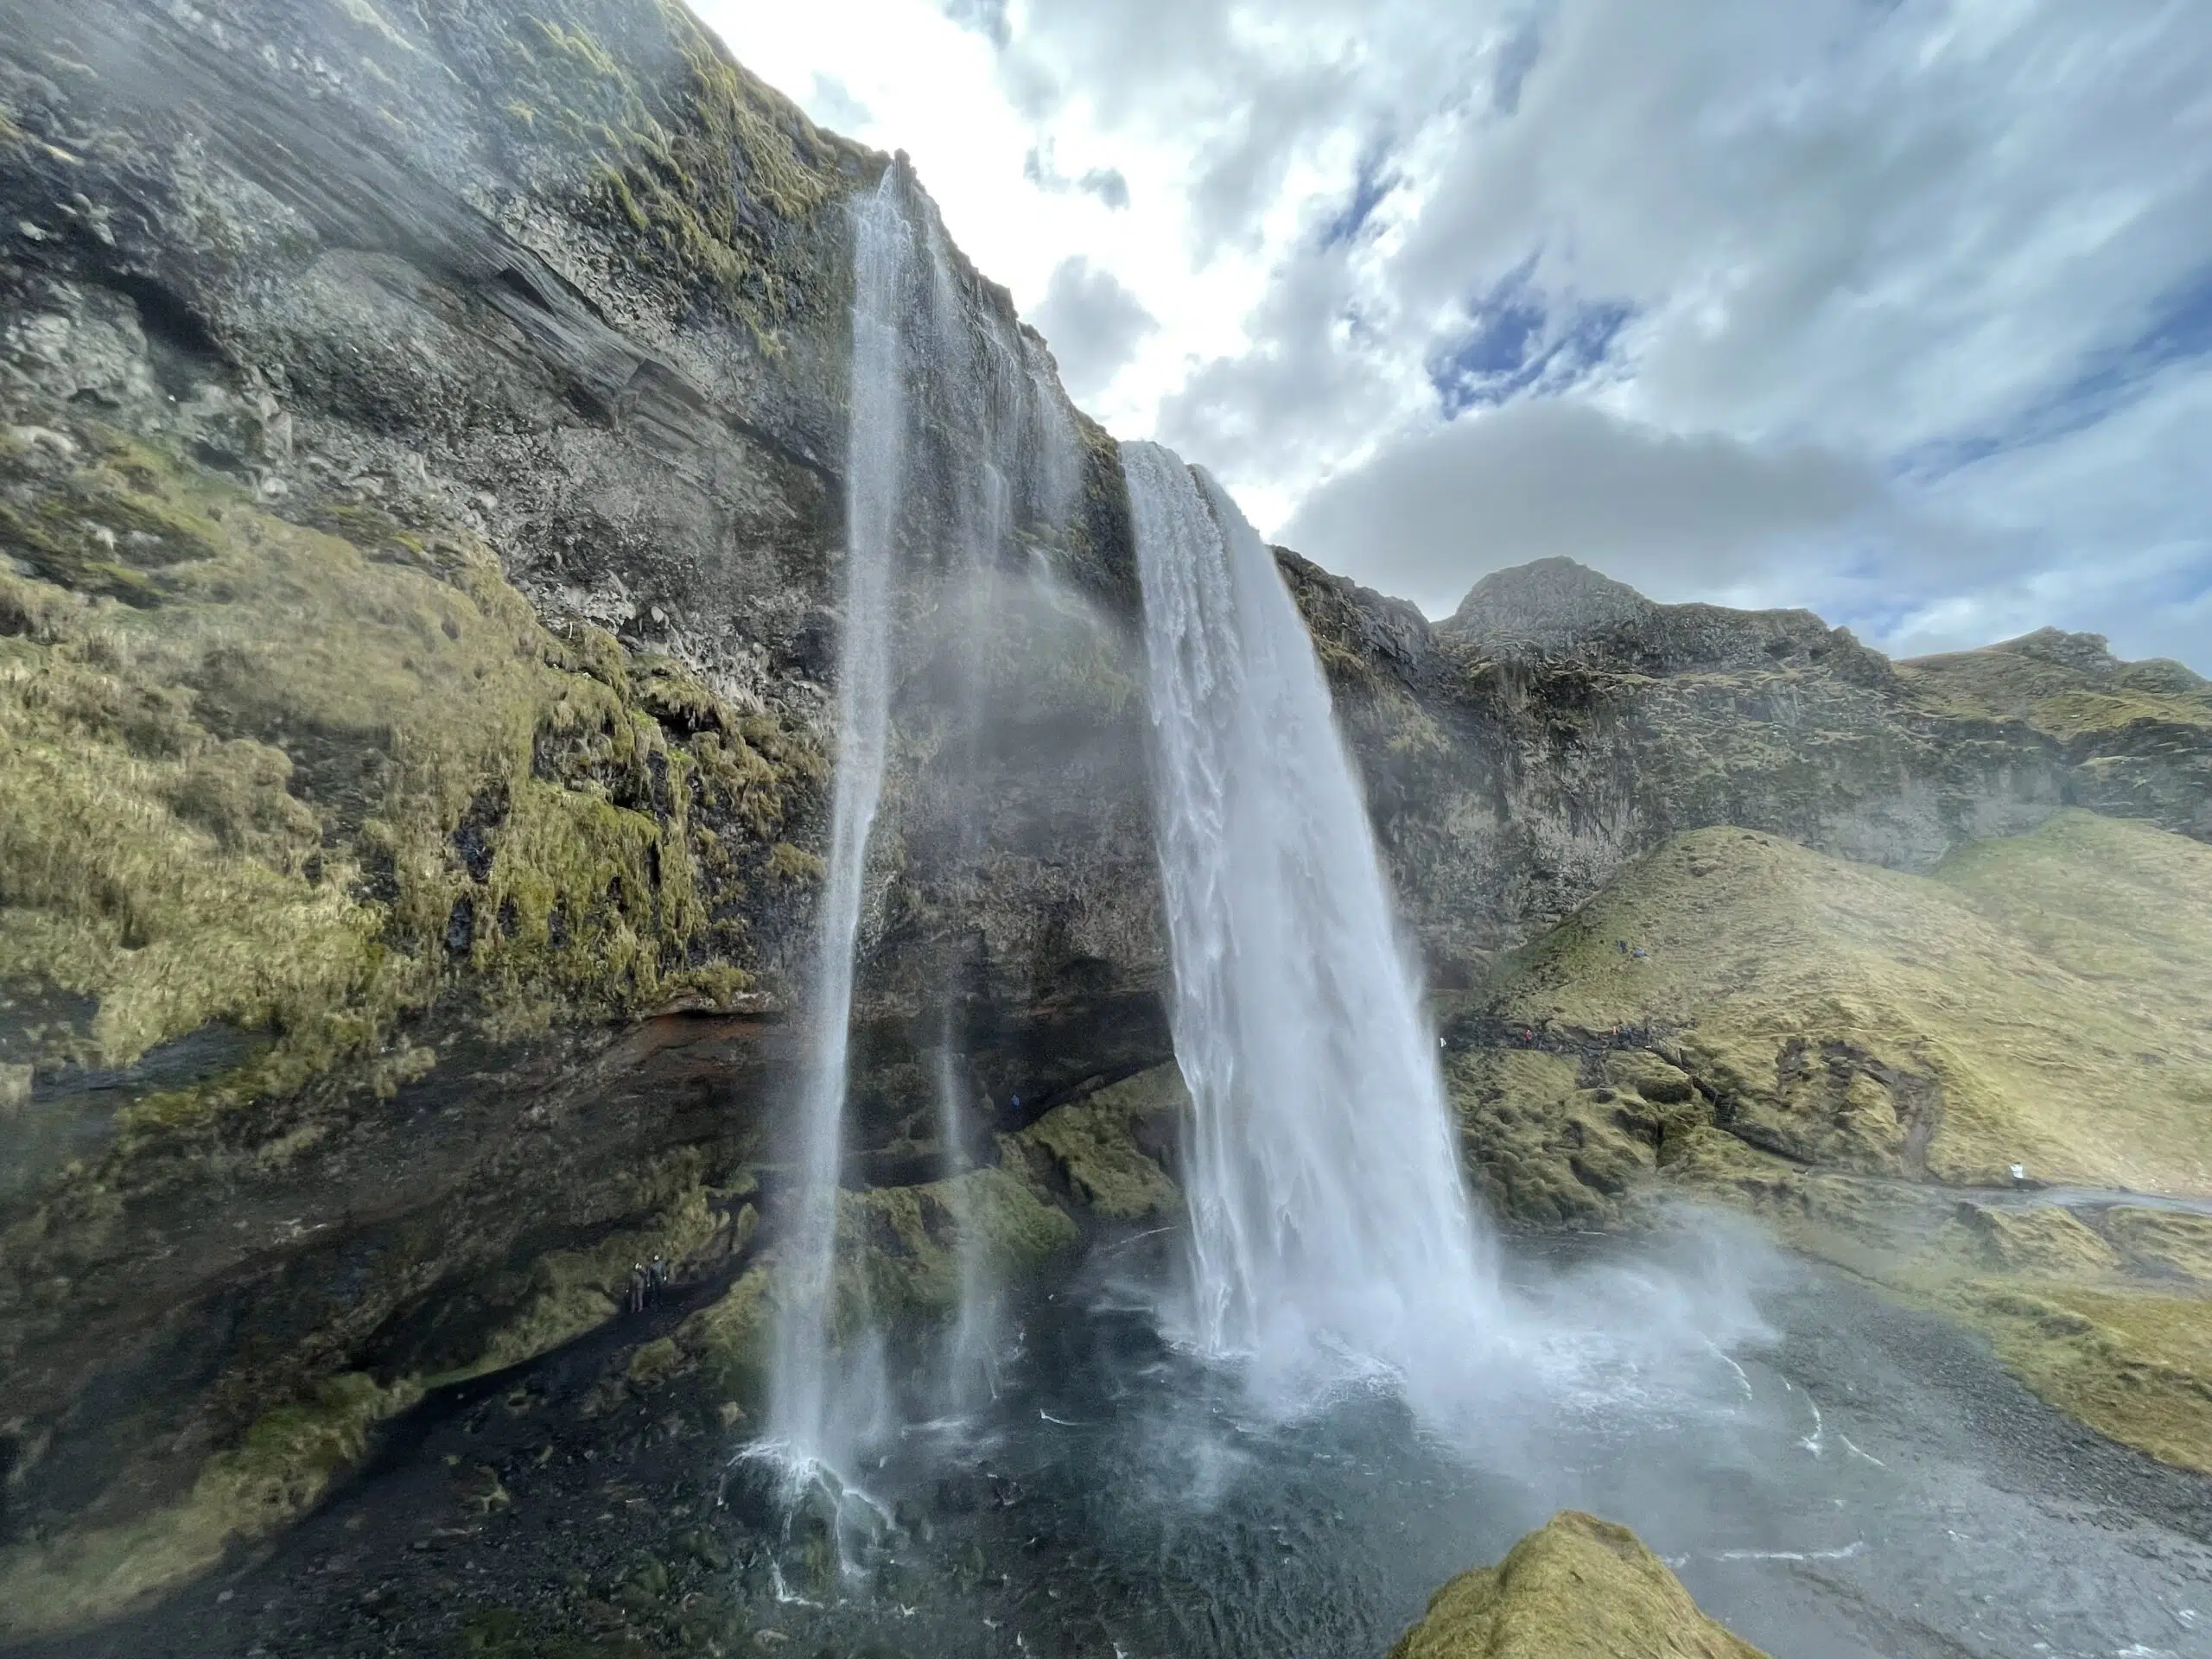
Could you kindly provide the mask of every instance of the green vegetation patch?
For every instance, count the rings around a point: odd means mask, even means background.
[[[215,1564],[230,1541],[261,1537],[298,1516],[315,1502],[334,1478],[359,1461],[375,1424],[414,1403],[423,1390],[410,1380],[385,1386],[358,1372],[327,1379],[305,1398],[267,1413],[251,1427],[238,1447],[211,1457],[185,1500],[118,1527],[76,1534],[51,1545],[23,1545],[0,1554],[0,1630],[20,1637],[60,1630],[111,1613],[131,1601],[201,1573]]]
[[[2183,1194],[2212,1192],[2212,1033],[2201,1012],[2212,1003],[2212,849],[2151,826],[2066,811],[2030,836],[1967,847],[1929,879],[1834,860],[1775,837],[1723,828],[1684,835],[1633,867],[1553,933],[1504,961],[1488,993],[1499,1017],[1548,1029],[1595,1033],[1649,1029],[1662,1056],[1689,1076],[1721,1123],[1742,1138],[1805,1163],[1972,1184],[1999,1182],[2015,1161],[2043,1179]]]
[[[1430,1599],[1425,1617],[1395,1644],[1389,1659],[1761,1659],[1759,1652],[1701,1613],[1675,1576],[1627,1529],[1586,1514],[1564,1510],[1521,1540],[1500,1563],[1452,1579]]]
[[[708,914],[707,882],[730,889],[765,861],[792,806],[817,789],[826,767],[811,746],[766,721],[740,721],[668,664],[646,663],[633,686],[620,645],[590,630],[552,637],[479,545],[362,523],[357,542],[279,518],[227,480],[101,427],[85,427],[67,461],[45,447],[0,442],[0,978],[92,998],[98,1011],[67,1058],[117,1067],[218,1020],[273,1037],[247,1075],[137,1108],[143,1122],[186,1122],[232,1098],[287,1091],[344,1061],[374,1058],[402,1009],[422,1007],[464,975],[507,1027],[543,1026],[558,1007],[639,1012],[688,993],[722,1001],[745,987],[742,934]],[[90,564],[67,565],[16,532],[30,512],[66,519],[78,547],[157,545],[141,591],[120,593]],[[394,537],[415,544],[405,560],[387,556]]]
[[[2045,634],[1979,650],[1898,663],[1899,677],[1910,693],[1931,711],[1961,718],[2020,722],[2063,741],[2107,734],[2139,725],[2212,729],[2212,685],[2177,662],[2158,661],[2112,665],[2112,672],[2098,674],[2068,660]]]
[[[590,188],[604,219],[621,230],[628,256],[670,277],[705,286],[766,343],[796,294],[774,257],[772,220],[799,220],[852,188],[845,168],[863,152],[819,130],[793,104],[746,71],[677,0],[652,0],[683,72],[664,86],[633,73],[634,54],[620,57],[581,25],[550,16],[524,15],[508,33],[512,91],[506,110],[520,137],[555,138],[604,158]]]
[[[1019,1135],[1008,1137],[1007,1163],[1041,1153],[1048,1167],[1089,1210],[1109,1219],[1131,1221],[1173,1215],[1179,1210],[1182,1195],[1156,1159],[1144,1149],[1145,1135],[1160,1135],[1189,1109],[1189,1097],[1179,1070],[1173,1065],[1159,1067],[1053,1109]]]

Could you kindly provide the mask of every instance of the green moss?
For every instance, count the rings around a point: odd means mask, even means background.
[[[1149,1125],[1161,1136],[1172,1132],[1173,1122],[1189,1109],[1188,1095],[1178,1069],[1172,1065],[1155,1069],[1054,1109],[1017,1136],[1007,1137],[1009,1165],[1034,1150],[1089,1209],[1107,1218],[1130,1221],[1173,1214],[1181,1207],[1181,1194],[1156,1160],[1143,1149],[1139,1132]]]
[[[587,29],[551,18],[530,17],[509,36],[518,124],[528,136],[563,138],[569,145],[606,156],[591,186],[603,212],[624,233],[630,255],[648,269],[708,288],[768,346],[794,297],[774,256],[774,234],[761,210],[785,222],[799,220],[851,188],[844,166],[861,153],[818,131],[798,108],[744,70],[677,0],[653,1],[686,73],[674,88],[643,82]]]
[[[2019,722],[2062,741],[2103,736],[2136,726],[2212,728],[2212,685],[2173,663],[2131,664],[2109,674],[2094,674],[2039,646],[2039,636],[2026,639],[1972,652],[1927,658],[1897,664],[1900,679],[1910,695],[1932,711],[1960,718]]]
[[[0,579],[0,980],[40,983],[97,1000],[82,1058],[124,1065],[156,1045],[219,1020],[274,1036],[247,1072],[207,1088],[140,1103],[134,1122],[174,1128],[247,1096],[285,1093],[342,1064],[371,1062],[397,1018],[465,978],[506,1029],[541,1026],[560,1009],[639,1012],[704,988],[727,998],[746,982],[728,925],[710,920],[702,884],[766,861],[790,813],[817,787],[826,767],[804,739],[767,721],[761,748],[676,664],[644,658],[633,676],[619,644],[591,629],[554,639],[480,547],[347,509],[312,513],[372,545],[277,518],[226,480],[90,424],[76,435],[82,461],[58,468],[20,447],[0,451],[0,543],[42,575]],[[19,536],[23,521],[106,527],[151,572],[159,602],[118,602],[100,573]],[[741,842],[694,820],[699,811],[741,820]]]
[[[970,1236],[980,1243],[980,1264],[994,1282],[1028,1276],[1049,1259],[1079,1243],[1081,1235],[1072,1221],[1014,1169],[992,1166],[927,1185],[841,1193],[836,1330],[845,1335],[867,1319],[897,1323],[943,1319],[958,1309],[961,1290],[961,1240]]]
[[[610,1235],[588,1248],[549,1253],[531,1264],[528,1294],[520,1310],[491,1333],[471,1364],[433,1380],[437,1386],[506,1368],[537,1357],[613,1319],[622,1308],[632,1268],[657,1255],[680,1264],[709,1245],[722,1225],[696,1173],[699,1159],[689,1152],[671,1161],[690,1177],[690,1183],[645,1225]],[[646,1208],[654,1201],[641,1192],[636,1203]],[[652,1185],[648,1172],[640,1172],[641,1185]]]
[[[1682,836],[1629,870],[1550,936],[1503,962],[1487,995],[1503,1019],[1573,1031],[1652,1027],[1736,1133],[1795,1157],[1834,1166],[1993,1182],[2016,1160],[2045,1179],[2183,1193],[2212,1191],[2212,1038],[2196,1013],[2212,999],[2212,849],[2145,825],[2068,812],[2030,836],[1967,848],[1930,879],[1842,862],[1770,836],[1722,828]]]
[[[1389,1659],[1761,1659],[1758,1651],[1702,1614],[1676,1578],[1626,1529],[1580,1512],[1561,1511],[1543,1528],[1523,1537],[1500,1563],[1454,1578],[1432,1598],[1424,1618],[1395,1644]]]
[[[2192,1282],[2200,1288],[2212,1292],[2212,1216],[2120,1205],[2106,1211],[2098,1219],[2101,1231],[2139,1271],[2150,1276]]]
[[[2001,1359],[2042,1396],[2113,1438],[2177,1466],[2212,1473],[2212,1301],[2196,1294],[2162,1294],[2134,1287],[2075,1285],[2035,1281],[1974,1282],[1951,1291],[1949,1300],[1989,1340]]]
[[[56,1630],[111,1614],[132,1601],[181,1582],[213,1567],[230,1541],[262,1536],[312,1506],[334,1477],[359,1461],[374,1425],[419,1399],[421,1388],[409,1381],[385,1387],[357,1372],[328,1379],[304,1399],[270,1411],[251,1426],[238,1446],[211,1457],[185,1500],[123,1526],[80,1534],[51,1545],[25,1545],[0,1554],[0,1630],[18,1637]]]

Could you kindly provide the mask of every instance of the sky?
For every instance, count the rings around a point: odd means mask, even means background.
[[[740,58],[830,128],[911,157],[957,241],[1049,340],[1075,400],[1122,437],[1155,437],[1219,475],[1263,531],[1354,579],[1446,615],[1483,573],[1553,554],[1576,557],[1663,600],[1809,607],[1899,656],[1974,646],[2049,626],[2106,633],[2123,657],[2173,656],[2212,674],[2212,6],[2202,0],[693,0]]]

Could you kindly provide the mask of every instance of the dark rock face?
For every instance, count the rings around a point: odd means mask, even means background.
[[[1926,871],[1966,839],[2022,833],[2075,804],[2212,838],[2212,688],[2176,664],[2118,664],[2089,637],[2049,634],[1953,658],[1896,664],[1806,612],[1743,613],[1707,605],[1659,605],[1564,559],[1487,576],[1453,618],[1431,628],[1416,613],[1279,551],[1279,561],[1311,625],[1361,765],[1408,919],[1442,984],[1466,983],[1490,957],[1558,922],[1632,858],[1684,830],[1719,823],[1764,830],[1859,861]]]
[[[443,1376],[512,1362],[608,1317],[631,1255],[750,1249],[747,1194],[772,1197],[815,929],[840,620],[851,255],[847,199],[896,164],[824,133],[734,63],[674,0],[0,0],[0,1578],[86,1612],[205,1563],[229,1529],[282,1520],[359,1449],[365,1426]],[[2212,836],[2212,702],[2202,680],[2068,636],[1897,666],[1810,616],[1659,605],[1563,560],[1489,577],[1443,626],[1281,554],[1330,675],[1412,929],[1447,988],[1582,902],[1627,861],[1685,828],[1734,823],[1904,868],[2079,803]],[[1080,477],[1070,523],[1016,525],[1022,568],[963,572],[943,550],[956,443],[935,404],[915,474],[890,773],[867,880],[857,1007],[854,1184],[928,1180],[948,1160],[936,1120],[950,1047],[968,1151],[1170,1058],[1128,503],[1108,436],[1076,416]],[[975,331],[1018,329],[1007,296],[952,254],[946,291]],[[128,1529],[183,1503],[197,1533],[151,1541]],[[137,1554],[38,1553],[84,1535]]]

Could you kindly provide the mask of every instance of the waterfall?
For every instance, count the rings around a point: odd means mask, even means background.
[[[867,852],[882,791],[888,736],[893,576],[906,454],[906,364],[901,321],[913,247],[896,168],[887,170],[875,193],[856,202],[844,609],[838,704],[839,741],[813,1009],[801,1104],[800,1147],[787,1257],[787,1281],[771,1380],[770,1437],[799,1466],[839,1464],[844,1430],[831,1406],[830,1352],[854,971]]]
[[[1173,1026],[1178,1060],[1195,1104],[1184,1167],[1190,1210],[1191,1338],[1205,1351],[1243,1363],[1256,1389],[1287,1407],[1351,1374],[1390,1374],[1416,1405],[1442,1411],[1491,1330],[1497,1292],[1490,1247],[1465,1192],[1432,1033],[1400,944],[1370,826],[1309,637],[1269,551],[1219,486],[1156,445],[1122,446],[1141,583],[1154,741],[1156,834],[1174,965]]]
[[[1001,573],[1018,525],[1058,531],[1075,503],[1081,448],[1041,348],[956,264],[933,213],[916,214],[903,171],[892,168],[873,194],[856,200],[845,588],[838,700],[839,742],[814,990],[766,1442],[798,1470],[840,1469],[884,1408],[883,1389],[871,1366],[831,1351],[841,1335],[836,1303],[840,1168],[845,1150],[851,1023],[866,867],[893,747],[893,635],[903,602],[950,604],[947,621],[967,647],[957,693],[940,713],[951,728],[933,764],[973,779],[992,690],[983,643],[1004,609]],[[987,1378],[993,1357],[995,1295],[976,1226],[958,1225],[960,1305],[950,1348],[953,1370]],[[947,974],[937,1088],[948,1173],[966,1166],[961,1109],[974,1088],[956,1044],[956,975]],[[987,845],[981,822],[963,818],[949,854],[957,867],[974,864]],[[925,553],[934,556],[934,585],[917,582]]]

